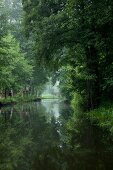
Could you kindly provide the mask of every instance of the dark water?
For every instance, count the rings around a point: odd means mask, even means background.
[[[81,115],[76,116],[76,118],[73,118],[71,109],[68,105],[61,103],[57,100],[46,100],[39,103],[27,103],[10,107],[2,108],[0,111],[0,170],[113,170],[113,143],[112,136],[107,129],[103,129],[97,126],[96,121],[95,123],[88,120],[88,119]]]

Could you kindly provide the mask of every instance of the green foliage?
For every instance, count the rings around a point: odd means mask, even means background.
[[[59,76],[58,77],[60,81],[60,85],[59,86],[61,94],[67,98],[69,101],[72,95],[71,92],[72,94],[73,89],[72,80],[71,76],[73,75],[71,75],[73,68],[70,66],[65,66],[61,68],[59,72]]]
[[[5,35],[7,34],[8,26],[8,22],[7,19],[8,21],[7,15],[6,8],[5,10],[5,5],[3,0],[1,0],[0,3],[0,39]]]
[[[47,2],[45,1],[31,1],[23,0],[23,8],[25,12],[25,24],[26,34],[29,35],[33,34],[35,38],[34,43],[38,60],[40,60],[43,65],[48,65],[49,69],[58,71],[63,67],[67,67],[67,65],[74,70],[67,76],[71,81],[71,89],[70,86],[70,80],[65,86],[65,80],[62,86],[62,90],[64,86],[64,92],[67,87],[67,94],[69,94],[68,89],[70,91],[75,91],[82,95],[85,100],[86,104],[88,110],[93,109],[99,105],[101,100],[103,96],[107,96],[112,98],[112,64],[113,60],[112,56],[113,52],[112,43],[112,39],[113,35],[112,30],[113,19],[112,14],[113,5],[112,1],[107,2],[106,0],[102,1],[87,1],[79,0],[75,1],[71,0],[65,1],[67,0],[57,1],[51,0]],[[47,9],[44,12],[43,9]],[[29,14],[29,10],[31,11]]]
[[[72,107],[74,112],[79,112],[77,111],[81,110],[81,107],[82,109],[84,105],[84,101],[81,95],[77,93],[74,92],[73,97],[71,104]]]
[[[24,95],[23,97],[19,94],[17,94],[17,95],[13,97],[1,98],[0,99],[0,104],[1,106],[14,105],[19,103],[28,102],[32,102],[36,100],[37,98],[37,96],[35,95],[31,95],[27,96],[29,95]],[[52,97],[52,99],[55,97],[51,96],[46,96],[48,97],[44,96],[41,98],[45,99],[48,98],[46,99],[51,99]]]
[[[19,45],[16,41],[14,37],[10,34],[8,34],[8,35],[1,39],[2,45],[2,47],[0,49],[0,56],[1,54],[0,61],[0,75],[1,73],[0,82],[0,88],[3,89],[7,88],[8,89],[22,88],[23,85],[24,87],[26,83],[31,79],[32,73],[32,67],[25,58],[23,54],[21,53]]]
[[[23,23],[23,13],[22,4],[21,0],[1,0],[0,3],[0,34],[0,75],[1,73],[0,82],[0,86],[1,96],[5,96],[4,95],[5,92],[7,97],[10,90],[13,90],[14,94],[18,93],[21,89],[21,91],[20,95],[25,92],[25,93],[29,91],[29,94],[32,93],[32,95],[40,93],[41,94],[43,90],[45,82],[47,82],[47,71],[40,65],[40,61],[37,65],[37,61],[35,58],[36,52],[35,54],[34,45],[34,36],[32,36],[28,39],[26,38],[24,34]]]
[[[98,109],[94,109],[94,110],[87,113],[86,114],[86,115],[90,121],[94,122],[104,129],[108,129],[113,136],[113,126],[112,128],[113,122],[113,104],[111,103],[107,103],[109,102],[105,103],[100,107]]]

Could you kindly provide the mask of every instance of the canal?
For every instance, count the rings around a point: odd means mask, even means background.
[[[8,107],[4,107],[0,109],[0,170],[112,170],[113,166],[113,145],[112,138],[106,129],[100,128],[94,121],[93,123],[88,119],[81,115],[76,116],[76,121],[73,121],[72,111],[69,104],[63,103],[58,100],[54,99],[55,100],[42,100],[42,102],[33,102],[20,104],[13,106]]]

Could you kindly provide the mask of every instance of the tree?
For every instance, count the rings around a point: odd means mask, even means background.
[[[1,0],[0,3],[0,39],[7,33],[8,23],[7,13],[6,12],[4,2],[5,1]],[[1,44],[0,43],[0,45],[1,45]]]
[[[29,80],[31,79],[32,73],[32,67],[25,58],[23,54],[21,53],[19,45],[16,41],[14,37],[10,34],[9,34],[3,38],[2,39],[2,46],[0,49],[1,56],[0,59],[0,88],[2,91],[5,90],[5,94],[6,96],[6,91],[11,89],[15,90],[19,89],[24,88],[27,83],[28,85]]]
[[[112,70],[112,66],[111,67],[112,60],[111,56],[113,52],[110,44],[112,44],[112,25],[113,21],[112,12],[113,3],[110,1],[102,0],[96,1],[79,0],[57,1],[52,0],[48,1],[31,1],[23,0],[23,6],[25,13],[25,19],[26,33],[33,34],[35,35],[35,45],[38,58],[42,61],[43,64],[48,63],[48,65],[57,70],[61,68],[66,63],[67,55],[69,56],[67,61],[73,69],[73,70],[77,70],[77,76],[72,73],[73,89],[81,94],[84,99],[85,105],[87,109],[92,109],[98,106],[100,102],[102,97],[108,95],[107,91],[111,92],[112,88],[112,76],[110,77],[111,81],[107,81],[106,75],[108,68],[111,68],[109,71]],[[65,53],[66,49],[69,53]],[[42,11],[46,8],[45,12]],[[72,53],[69,52],[72,50]],[[29,10],[31,11],[29,14]]]

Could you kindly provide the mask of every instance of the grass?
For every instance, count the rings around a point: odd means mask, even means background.
[[[59,99],[59,97],[54,95],[44,95],[40,98],[43,99]]]
[[[1,98],[0,101],[0,105],[2,106],[14,104],[25,102],[30,102],[34,101],[39,97],[37,97],[34,95],[25,96],[23,97],[18,95],[14,97]],[[52,95],[43,95],[43,96],[39,98],[41,99],[60,99],[56,96]]]
[[[0,105],[2,106],[14,104],[24,102],[28,102],[32,101],[37,97],[33,96],[23,96],[25,97],[19,96],[14,96],[16,97],[12,97],[2,98],[0,100]]]
[[[107,103],[109,102],[105,103],[97,109],[95,109],[87,113],[86,112],[87,117],[90,121],[95,122],[97,124],[101,127],[109,129],[113,134],[113,103]]]
[[[0,99],[0,103],[4,105],[11,103],[16,103],[17,101],[15,97],[10,98],[10,97],[6,98],[2,98]]]

